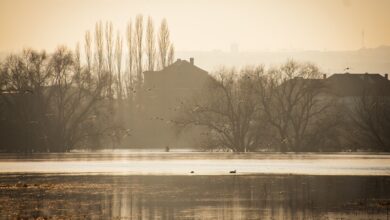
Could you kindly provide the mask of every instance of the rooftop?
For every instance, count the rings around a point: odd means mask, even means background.
[[[190,57],[190,61],[184,60],[179,59],[170,65],[159,71],[148,71],[144,72],[145,84],[147,88],[165,88],[174,89],[172,88],[190,89],[203,87],[205,81],[210,78],[208,72],[194,65],[194,59]]]
[[[385,95],[390,95],[390,82],[387,74],[383,75],[376,73],[336,73],[326,79],[327,85],[331,92],[341,96],[359,96],[365,94],[363,93],[372,92],[379,93]]]

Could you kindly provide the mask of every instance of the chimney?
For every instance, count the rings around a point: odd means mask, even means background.
[[[194,58],[192,57],[191,56],[190,61],[191,65],[194,65]]]
[[[385,79],[388,80],[388,74],[386,74],[388,73],[384,74]]]
[[[323,74],[323,79],[326,79],[327,78],[327,74]]]

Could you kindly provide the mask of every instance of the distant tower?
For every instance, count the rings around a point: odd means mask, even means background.
[[[361,38],[361,48],[365,48],[365,32],[363,28]]]

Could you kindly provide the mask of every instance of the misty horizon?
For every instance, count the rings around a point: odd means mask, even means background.
[[[226,220],[290,219],[315,220],[366,219],[389,220],[390,211],[390,0],[99,0],[0,0],[0,220],[23,219],[97,219]]]
[[[0,2],[0,51],[4,50],[13,52],[26,47],[31,47],[51,51],[55,49],[58,44],[65,44],[73,47],[78,42],[82,41],[83,33],[89,29],[93,29],[95,22],[100,20],[113,22],[116,30],[124,31],[127,22],[136,14],[151,15],[158,20],[166,18],[170,25],[174,42],[178,51],[194,50],[228,50],[231,44],[238,44],[242,51],[255,50],[279,50],[288,49],[311,50],[356,50],[363,47],[374,48],[383,45],[390,45],[390,30],[384,27],[390,26],[390,16],[387,10],[390,4],[387,0],[363,1],[339,0],[323,1],[314,1],[305,0],[285,1],[281,0],[275,1],[264,0],[260,1],[247,0],[238,2],[217,0],[212,2],[202,0],[197,2],[172,0],[162,2],[156,1],[126,1],[120,0],[110,1],[102,0],[98,1],[86,0],[81,2],[73,0],[69,1],[57,1],[39,0],[34,2],[22,0],[11,1],[5,0]]]
[[[375,48],[362,48],[355,50],[343,50],[332,51],[310,50],[290,50],[268,51],[264,50],[250,51],[241,51],[238,46],[238,51],[226,50],[196,50],[176,51],[176,55],[177,59],[189,60],[191,56],[194,58],[197,66],[211,73],[223,66],[232,67],[241,67],[253,65],[263,65],[271,67],[279,65],[288,60],[306,61],[317,64],[322,72],[330,75],[336,73],[344,73],[346,66],[350,68],[349,73],[377,73],[382,74],[390,73],[390,46],[383,45]],[[11,54],[20,54],[22,50],[15,52],[0,51],[0,60]],[[83,50],[81,60],[85,62]],[[46,51],[49,53],[52,51]]]

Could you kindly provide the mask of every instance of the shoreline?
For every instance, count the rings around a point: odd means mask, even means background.
[[[1,178],[5,178],[14,176],[15,178],[20,177],[85,177],[135,177],[133,178],[142,177],[203,177],[331,177],[338,178],[336,177],[357,178],[386,178],[390,177],[390,173],[389,175],[340,175],[330,174],[326,175],[316,174],[306,174],[288,173],[284,174],[276,173],[268,173],[246,174],[242,174],[238,173],[234,174],[190,174],[192,173],[184,174],[133,174],[123,173],[119,174],[115,173],[24,173],[22,172],[18,173],[14,173],[0,172],[0,184],[1,182]]]

